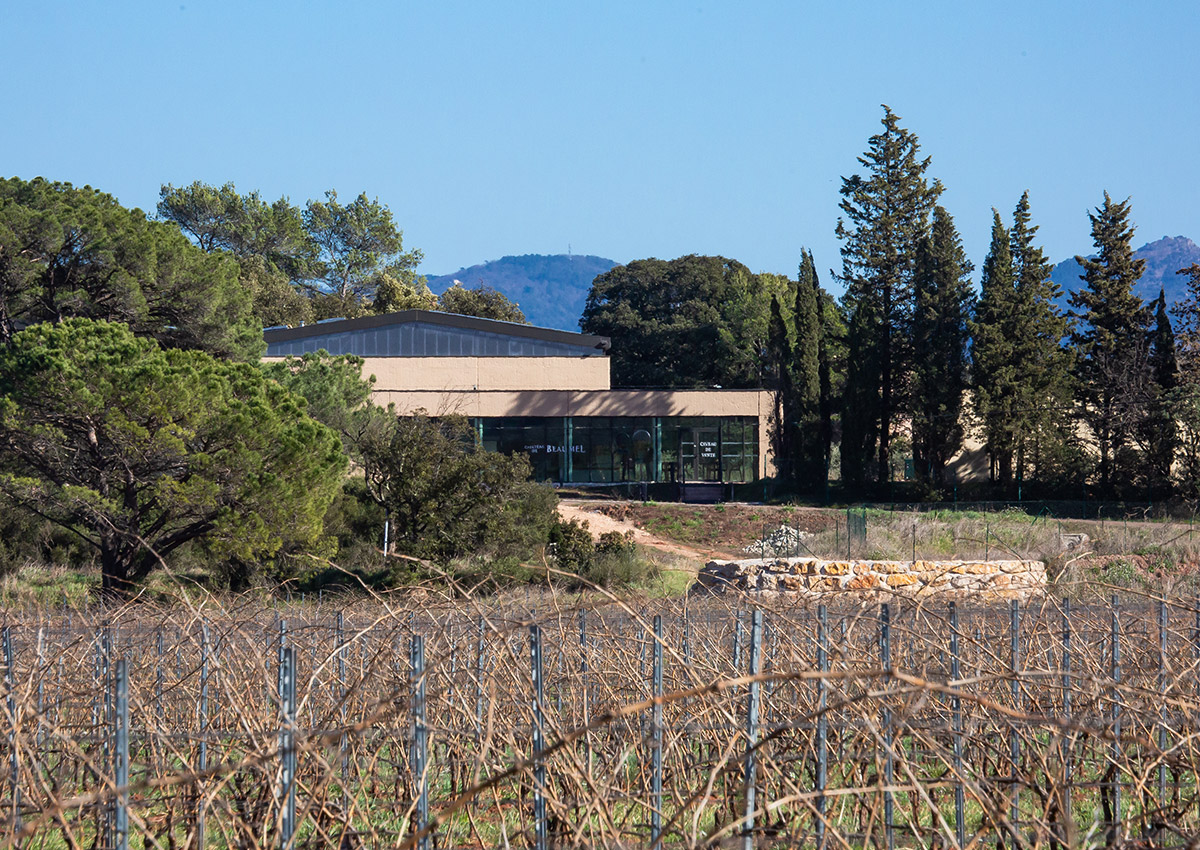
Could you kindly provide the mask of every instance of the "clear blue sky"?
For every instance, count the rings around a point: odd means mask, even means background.
[[[992,205],[1007,215],[1026,188],[1044,247],[1055,262],[1091,246],[1086,214],[1109,193],[1132,198],[1138,245],[1169,234],[1200,239],[1200,16],[1189,2],[739,2],[375,2],[74,2],[7,0],[2,14],[0,174],[92,184],[129,205],[153,211],[161,183],[226,182],[299,203],[335,187],[344,198],[364,191],[390,206],[409,246],[425,251],[424,273],[438,274],[513,253],[593,253],[619,261],[697,253],[735,257],[755,270],[794,274],[802,245],[813,250],[819,270],[840,266],[835,229],[840,178],[853,172],[887,102],[920,139],[975,264],[986,254]]]

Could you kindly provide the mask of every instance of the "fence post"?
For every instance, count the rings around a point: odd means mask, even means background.
[[[478,618],[477,633],[476,684],[476,734],[478,739],[482,741],[482,719],[484,704],[483,672],[484,664],[485,636],[485,618],[481,613]]]
[[[533,728],[532,732],[533,756],[535,761],[534,780],[535,850],[548,850],[548,845],[545,790],[545,766],[540,756],[544,748],[543,685],[542,647],[541,630],[537,624],[532,624],[530,628],[531,665],[534,695],[533,700]]]
[[[736,677],[741,670],[742,616],[742,612],[739,607],[735,617],[733,640],[733,665]]]
[[[296,768],[295,733],[297,658],[295,648],[288,646],[280,648],[279,682],[279,697],[281,712],[280,747],[281,769],[281,784],[280,847],[284,850],[290,849],[295,829],[295,788]],[[284,634],[281,627],[281,639]]]
[[[1020,666],[1020,625],[1019,600],[1013,599],[1010,604],[1010,657],[1011,691],[1014,710],[1022,711],[1023,701],[1021,695],[1019,676]],[[1019,808],[1020,794],[1019,762],[1020,756],[1020,740],[1015,724],[1010,728],[1010,756],[1012,771],[1012,798],[1010,818],[1014,835],[1019,829],[1020,812]]]
[[[199,714],[199,744],[198,771],[202,774],[207,769],[208,741],[208,706],[209,690],[210,638],[207,624],[202,624],[202,633]],[[198,780],[197,787],[196,834],[197,838],[196,847],[200,850],[205,849],[206,811],[203,780]]]
[[[114,739],[113,779],[116,790],[113,806],[112,825],[113,830],[111,846],[117,850],[128,850],[129,762],[129,684],[126,658],[122,658],[116,661],[114,669],[112,698],[114,702],[113,723]]]
[[[964,789],[962,775],[963,768],[962,757],[962,726],[961,699],[958,693],[960,674],[959,639],[959,623],[956,603],[952,601],[949,604],[950,629],[951,678],[954,683],[954,692],[951,698],[953,733],[953,751],[955,778],[954,788],[956,841],[960,850],[965,847],[965,810]]]
[[[1111,711],[1113,740],[1111,745],[1112,759],[1112,776],[1110,790],[1113,809],[1110,827],[1110,841],[1115,843],[1119,841],[1120,826],[1122,821],[1121,806],[1120,760],[1121,756],[1121,697],[1120,693],[1121,675],[1121,652],[1118,596],[1114,593],[1111,597],[1111,658],[1112,704]]]
[[[416,822],[413,833],[423,834],[428,824],[429,812],[428,787],[428,735],[426,723],[426,688],[424,646],[423,635],[413,634],[410,640],[410,673],[412,685],[411,709],[413,726],[412,749],[410,756],[411,770],[417,785]],[[430,836],[422,834],[417,843],[418,850],[430,850]]]
[[[756,804],[756,753],[759,713],[760,683],[755,680],[750,682],[747,709],[747,748],[745,766],[745,815],[743,831],[743,850],[754,850],[754,815]],[[749,676],[758,676],[761,670],[762,616],[761,608],[755,607],[752,614],[751,624],[749,672]]]
[[[825,798],[824,794],[827,784],[827,681],[823,678],[819,678],[818,684],[817,751],[817,767],[816,780],[818,795],[815,802],[817,815],[816,833],[817,837],[817,850],[825,850]],[[818,606],[818,670],[823,673],[829,671],[828,648],[828,628],[826,607],[823,603]]]
[[[884,821],[887,850],[894,850],[894,801],[891,789],[894,773],[894,762],[892,748],[893,738],[891,712],[886,703],[882,711],[881,724],[883,729],[885,754],[884,773]],[[890,607],[885,603],[880,606],[879,623],[879,633],[881,665],[886,671],[891,669],[890,635]]]
[[[661,614],[656,614],[653,623],[654,636],[653,659],[653,693],[655,700],[652,717],[652,741],[651,745],[652,779],[651,841],[653,849],[657,850],[661,845],[662,823],[662,754],[663,732],[663,655],[662,651],[663,631]]]
[[[1167,746],[1166,654],[1167,650],[1167,607],[1165,598],[1159,598],[1158,604],[1159,646],[1158,673],[1158,688],[1160,699],[1160,719],[1157,740],[1160,753],[1166,752]],[[1159,801],[1166,801],[1166,764],[1160,755],[1157,780]],[[1159,846],[1163,845],[1162,825],[1155,828],[1155,844]]]
[[[1071,714],[1071,644],[1070,601],[1069,597],[1063,597],[1063,608],[1062,659],[1063,668],[1062,675],[1063,704],[1064,720],[1070,720]],[[1071,775],[1072,771],[1071,754],[1073,747],[1073,739],[1072,734],[1064,731],[1061,747],[1061,757],[1063,764],[1063,782],[1065,786],[1059,799],[1067,801],[1067,811],[1062,813],[1065,819],[1063,833],[1060,837],[1069,847],[1071,836],[1067,831],[1073,814],[1069,809],[1071,798]]]
[[[17,752],[17,719],[14,695],[16,675],[14,665],[10,626],[4,626],[2,633],[3,654],[5,667],[4,684],[6,693],[5,700],[9,723],[8,742],[10,761],[10,778],[12,794],[11,807],[11,833],[15,840],[22,828],[20,808],[21,800],[19,781],[19,762]]]

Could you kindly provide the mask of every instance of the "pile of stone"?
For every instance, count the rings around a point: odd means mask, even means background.
[[[806,551],[802,542],[813,535],[808,532],[786,525],[782,525],[777,528],[767,532],[759,539],[744,547],[742,551],[762,559],[777,559],[797,555]]]
[[[711,560],[700,573],[691,592],[721,594],[731,591],[777,595],[783,598],[820,598],[832,594],[851,594],[868,599],[895,596],[983,600],[1023,599],[1044,594],[1047,581],[1045,563],[1031,560],[942,561],[824,560],[809,558],[765,558],[729,561]]]

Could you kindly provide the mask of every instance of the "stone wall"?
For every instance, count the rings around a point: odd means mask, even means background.
[[[1044,562],[1019,560],[947,561],[821,560],[813,558],[780,558],[725,561],[711,560],[699,574],[692,593],[724,593],[729,590],[771,594],[800,599],[813,599],[852,595],[868,600],[880,597],[899,596],[918,598],[989,600],[1023,599],[1045,593],[1047,575]]]

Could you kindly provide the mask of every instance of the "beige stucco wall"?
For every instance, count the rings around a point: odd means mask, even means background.
[[[608,357],[446,357],[394,358],[365,358],[364,373],[376,375],[376,388],[380,391],[437,390],[495,391],[500,390],[606,390],[610,385],[610,362]]]
[[[652,416],[657,417],[693,416],[735,416],[758,417],[759,477],[774,472],[769,459],[768,420],[772,407],[771,392],[760,390],[607,390],[441,391],[392,391],[377,389],[373,399],[381,405],[393,404],[400,415],[421,409],[434,414],[454,413],[470,417]]]
[[[604,390],[610,386],[610,361],[606,356],[585,357],[364,357],[363,374],[376,376],[376,391],[463,390]],[[269,362],[283,358],[263,358]]]

